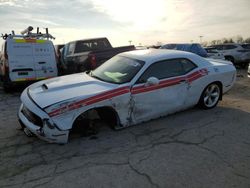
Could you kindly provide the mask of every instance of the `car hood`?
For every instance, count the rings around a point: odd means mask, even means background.
[[[81,73],[77,74],[74,74],[66,76],[63,76],[42,81],[36,83],[31,85],[28,89],[28,93],[34,102],[42,108],[45,108],[56,103],[79,97],[82,99],[87,98],[100,93],[114,89],[118,87],[118,85],[107,83],[96,79],[89,76],[85,73]]]
[[[233,65],[233,63],[229,61],[221,59],[206,58],[211,64],[219,66],[217,65]]]

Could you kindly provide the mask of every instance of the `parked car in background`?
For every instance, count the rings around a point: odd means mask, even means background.
[[[136,46],[135,49],[137,50],[141,50],[148,49],[148,47],[146,46]]]
[[[75,130],[82,130],[95,127],[95,120],[101,120],[114,129],[119,129],[183,110],[198,104],[205,109],[210,109],[216,106],[222,98],[223,93],[227,92],[234,84],[236,76],[236,70],[232,63],[227,61],[203,58],[195,54],[181,51],[156,49],[150,49],[148,50],[138,50],[122,53],[112,58],[93,71],[59,77],[35,83],[24,90],[21,96],[22,103],[19,110],[18,115],[22,126],[27,134],[31,133],[36,135],[40,138],[49,142],[64,143],[68,142],[69,135]]]
[[[147,49],[153,48],[154,49],[158,49],[162,46],[160,45],[152,45],[147,47],[149,48]]]
[[[218,59],[225,59],[224,55],[217,50],[216,48],[212,47],[207,47],[203,48],[207,51],[207,54],[209,58]]]
[[[167,49],[178,50],[190,52],[194,53],[202,57],[208,57],[206,50],[199,44],[198,43],[188,44],[178,44],[172,43],[170,44],[166,44],[160,47],[160,49]]]
[[[86,39],[74,41],[67,43],[64,47],[62,52],[61,61],[63,69],[63,74],[69,74],[81,72],[88,70],[92,70],[99,66],[104,62],[119,53],[127,51],[135,50],[135,46],[132,45],[113,48],[107,38],[94,38],[90,39]]]
[[[59,60],[61,56],[61,54],[62,48],[66,45],[64,44],[59,44],[54,46],[55,48],[56,55],[58,58]]]
[[[55,54],[54,46],[51,40],[47,40],[52,36],[48,34],[48,30],[46,34],[38,33],[31,33],[32,27],[29,27],[30,30],[27,30],[27,34],[23,35],[15,35],[14,32],[11,34],[3,36],[4,40],[2,47],[0,58],[0,77],[3,83],[3,87],[5,91],[10,91],[12,86],[32,82],[43,79],[54,77],[58,75],[56,55]]]
[[[225,44],[214,45],[211,47],[214,47],[220,52],[224,55],[225,59],[230,61],[236,65],[238,65],[242,67],[243,68],[245,68],[248,64],[250,60],[250,44],[240,44],[232,43],[229,43]]]
[[[61,60],[61,56],[63,48],[65,45],[66,44],[60,44],[53,46],[55,47],[55,51],[57,59],[57,65],[58,71],[58,75],[62,75],[62,74],[64,67],[61,66],[64,65],[60,62]]]

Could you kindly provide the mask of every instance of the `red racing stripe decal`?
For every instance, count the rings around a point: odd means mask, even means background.
[[[125,87],[119,88],[105,92],[99,94],[95,96],[85,99],[76,102],[59,108],[54,110],[49,113],[48,113],[50,117],[56,116],[68,111],[74,110],[82,107],[83,106],[89,105],[118,96],[125,94],[130,92],[130,88],[131,87],[127,86]],[[160,82],[158,85],[145,87],[145,85],[143,85],[132,88],[131,93],[132,94],[137,94],[151,91],[171,86],[179,84],[181,80],[185,80],[189,83],[190,83],[208,74],[208,73],[207,69],[202,69],[186,76],[181,76],[177,78],[165,80]]]
[[[131,91],[132,94],[137,94],[150,91],[163,88],[166,87],[167,87],[178,84],[180,81],[180,80],[184,79],[182,77],[178,78],[164,81],[161,81],[158,85],[145,87],[144,85],[133,88]]]
[[[79,101],[68,105],[66,105],[51,112],[49,114],[50,117],[56,116],[61,114],[67,111],[71,111],[72,110],[77,109],[83,106],[88,105],[105,100],[121,95],[128,93],[129,93],[130,89],[127,85],[126,87],[119,88],[105,92],[99,94],[95,96],[85,99]]]
[[[154,90],[163,88],[179,84],[181,80],[187,80],[189,84],[190,83],[194,81],[205,75],[207,75],[207,69],[202,69],[200,70],[195,72],[189,75],[185,76],[181,76],[177,78],[161,81],[160,82],[158,85],[154,86],[150,86],[146,87],[143,85],[132,88],[131,93],[133,94],[137,94],[145,92],[153,91]]]

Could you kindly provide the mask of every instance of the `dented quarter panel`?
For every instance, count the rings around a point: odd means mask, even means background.
[[[84,73],[60,77],[36,83],[24,90],[21,97],[22,104],[42,119],[46,119],[56,127],[52,129],[45,125],[41,128],[28,121],[23,115],[21,111],[21,105],[18,115],[25,126],[40,138],[49,142],[66,143],[68,139],[69,130],[71,129],[76,118],[89,110],[101,107],[109,107],[115,110],[119,119],[119,125],[115,128],[122,128],[179,111],[194,105],[198,102],[202,92],[206,86],[213,82],[218,81],[222,83],[224,93],[232,87],[235,80],[235,68],[228,62],[207,60],[191,53],[170,51],[165,54],[166,50],[148,50],[142,51],[138,51],[122,53],[123,56],[140,60],[145,61],[145,64],[129,83],[121,84],[114,84],[105,82],[95,79]],[[155,62],[166,59],[177,58],[185,58],[190,60],[198,66],[195,69],[185,75],[160,80],[159,85],[149,86],[142,84],[135,84],[138,79],[149,66]],[[41,136],[37,130],[43,131],[44,135]]]
[[[179,81],[171,82],[171,79],[167,79],[165,80],[164,80],[166,84],[171,83],[169,84],[173,83],[175,85],[164,85],[164,83],[163,83],[161,88],[157,89],[153,88],[149,91],[149,87],[144,86],[144,84],[141,84],[133,86],[132,90],[132,94],[134,101],[133,117],[132,118],[135,124],[141,122],[171,113],[172,113],[181,109],[184,103],[186,97],[187,83],[185,82],[179,83]],[[170,82],[167,81],[169,80]]]
[[[129,101],[130,97],[130,93],[128,89],[128,92],[124,94],[95,103],[94,103],[90,105],[83,106],[79,108],[65,112],[65,113],[51,117],[56,124],[60,125],[60,129],[67,130],[72,128],[73,123],[78,116],[91,109],[93,109],[101,107],[110,107],[114,109],[117,113],[119,117],[119,121],[122,127],[127,126],[128,126],[128,122],[127,115],[129,112],[129,108],[124,108],[124,106],[128,106],[130,105]]]

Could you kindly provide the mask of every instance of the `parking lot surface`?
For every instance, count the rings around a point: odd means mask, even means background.
[[[20,130],[16,114],[20,103],[20,92],[6,94],[0,87],[0,187],[89,187],[146,187],[198,187],[211,188],[250,187],[250,81],[245,70],[239,70],[236,85],[224,97],[217,107],[211,110],[202,110],[196,107],[182,112],[118,131],[114,131],[104,127],[94,140],[88,137],[76,138],[66,145],[50,144],[33,137],[28,137]]]

